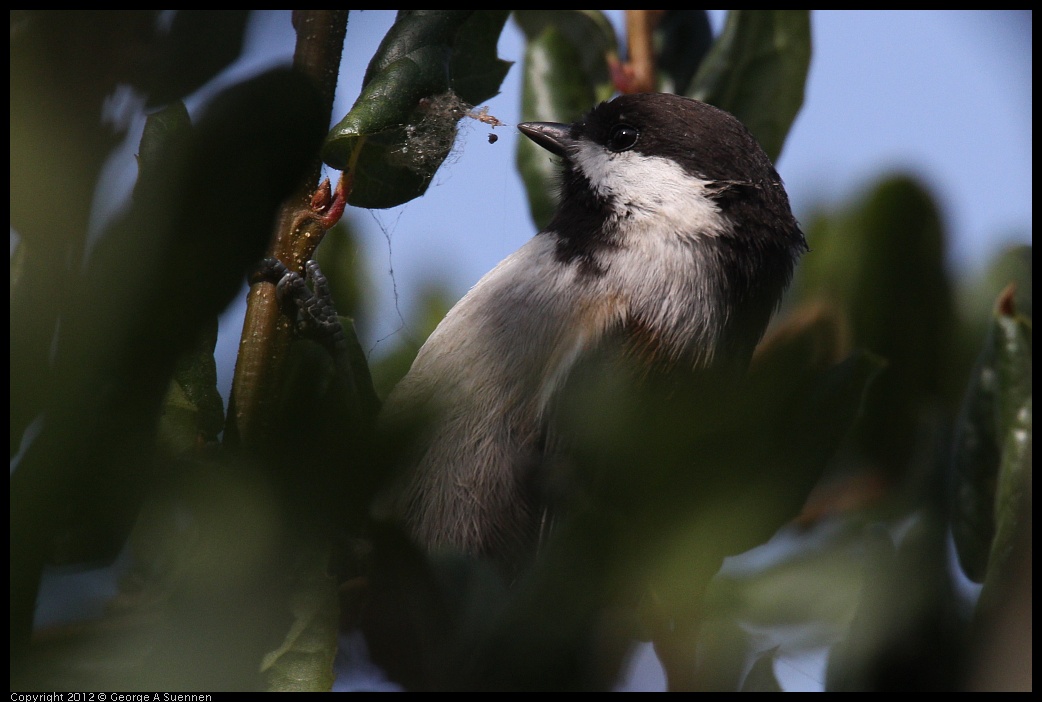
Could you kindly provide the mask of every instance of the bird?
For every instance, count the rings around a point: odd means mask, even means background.
[[[560,442],[548,441],[553,403],[580,362],[610,345],[639,367],[700,371],[746,368],[807,246],[777,170],[749,130],[731,114],[699,100],[666,93],[623,94],[596,106],[574,123],[523,122],[518,131],[560,161],[558,207],[546,227],[483,276],[447,314],[420,349],[410,369],[386,398],[380,417],[381,426],[394,426],[422,414],[429,418],[407,463],[375,505],[374,516],[395,522],[426,552],[450,552],[488,559],[509,569],[529,560],[544,536],[548,509],[545,488]]]

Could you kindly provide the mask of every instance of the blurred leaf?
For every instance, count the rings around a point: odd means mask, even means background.
[[[472,105],[495,95],[509,65],[496,57],[495,47],[509,11],[403,10],[379,47],[364,75],[362,93],[346,116],[328,133],[322,154],[326,164],[341,170],[350,170],[356,175],[348,203],[359,207],[380,208],[392,207],[422,195],[455,142],[457,123]]]
[[[158,31],[146,60],[134,65],[138,72],[132,83],[148,95],[147,107],[153,108],[185,97],[213,78],[240,55],[246,26],[250,10],[215,10],[198,9],[189,11],[176,11],[167,31]]]
[[[501,575],[488,562],[449,553],[423,554],[412,541],[397,531],[378,524],[373,530],[372,565],[368,572],[364,607],[360,607],[360,626],[365,635],[372,660],[382,667],[388,677],[409,690],[484,690],[501,689],[503,676],[494,671],[490,677],[475,676],[477,647],[483,646],[498,624],[498,619],[511,596]],[[349,601],[344,609],[353,607]]]
[[[585,421],[584,404],[563,404],[569,433],[584,450],[593,450],[599,457],[601,489],[612,489],[611,497],[640,510],[653,510],[657,516],[647,524],[652,529],[667,515],[685,522],[695,517],[693,528],[708,526],[721,530],[720,538],[694,538],[692,542],[715,543],[719,558],[746,550],[762,542],[796,513],[860,410],[866,389],[882,364],[868,353],[855,353],[836,365],[828,354],[821,356],[806,353],[807,347],[818,343],[820,320],[771,345],[742,381],[698,375],[686,379],[683,373],[670,374],[637,388],[612,373],[596,372],[577,387],[575,401],[615,409],[598,413],[603,419],[594,426]],[[762,438],[752,446],[740,438],[752,433]],[[737,505],[761,500],[758,506],[743,512]],[[648,465],[647,471],[632,471],[632,465]]]
[[[372,426],[380,405],[366,353],[359,340],[355,319],[341,315],[339,319],[344,335],[344,348],[334,360],[324,347],[302,352],[302,346],[318,346],[300,341],[292,345],[284,389],[282,429],[288,432],[298,432],[295,439],[285,441],[290,453],[285,458],[286,465],[297,466],[305,459],[309,465],[305,472],[317,474],[303,480],[317,487],[314,495],[304,501],[306,511],[317,512],[320,504],[349,522],[362,517],[380,476],[378,468],[366,449],[372,442]],[[369,283],[354,232],[344,219],[324,237],[316,256],[326,277],[337,309],[341,312],[357,312],[362,306],[363,293]],[[299,454],[301,445],[309,447],[306,459]],[[300,482],[301,475],[288,477],[291,482]]]
[[[890,622],[889,611],[895,583],[893,579],[896,568],[896,551],[893,541],[883,526],[876,524],[866,530],[863,560],[863,585],[858,609],[850,623],[850,629],[845,639],[832,648],[827,671],[826,689],[830,691],[865,691],[867,672],[861,668],[867,664],[872,653],[881,648],[879,638],[886,636]],[[905,611],[910,607],[905,603]]]
[[[856,608],[864,574],[864,549],[860,525],[853,521],[824,533],[804,531],[797,527],[786,527],[776,538],[738,557],[739,567],[725,569],[713,579],[707,594],[707,606],[715,616],[724,616],[757,630],[786,630],[786,649],[802,650],[830,645],[845,633]],[[758,564],[755,568],[742,566],[750,562]]]
[[[216,386],[217,380],[216,364],[213,353],[217,338],[218,325],[216,317],[209,328],[202,330],[198,343],[178,359],[174,372],[174,376],[163,402],[160,419],[158,440],[162,448],[172,457],[190,456],[203,445],[216,443],[224,425],[224,405]]]
[[[646,552],[656,554],[653,586],[667,618],[679,622],[699,621],[717,608],[702,602],[702,593],[726,556],[736,555],[767,541],[777,530],[796,516],[856,417],[865,389],[880,368],[877,360],[860,353],[827,370],[768,364],[755,371],[737,395],[740,399],[735,404],[702,396],[708,404],[703,410],[680,412],[690,423],[691,444],[688,462],[676,464],[660,490],[673,486],[668,498],[660,494],[642,507],[655,515],[642,514],[631,519],[636,523],[660,526],[660,533],[644,533]],[[634,496],[648,491],[634,483],[628,493]],[[758,436],[754,447],[740,437],[749,435]],[[718,411],[720,418],[707,416],[711,407]],[[671,460],[659,455],[655,464]],[[656,424],[669,421],[655,416]]]
[[[260,668],[265,678],[267,691],[287,692],[330,691],[334,681],[333,665],[337,650],[338,617],[338,582],[326,572],[327,550],[317,549],[294,570],[297,574],[290,601],[293,622],[281,645],[264,656]]]
[[[1018,521],[1017,498],[1010,498],[1010,491],[1016,492],[1022,489],[1022,479],[1008,477],[1006,499],[998,500],[997,486],[1000,479],[1000,466],[1007,465],[1016,475],[1023,456],[1024,439],[1013,438],[1024,434],[1030,447],[1031,359],[1031,324],[1012,310],[1012,289],[1007,289],[998,302],[990,329],[967,389],[953,439],[952,470],[954,476],[952,530],[960,565],[971,580],[982,583],[987,573],[998,521],[996,508],[1000,501],[1007,505],[1010,528]],[[1007,457],[1004,453],[1005,448],[1013,452]]]
[[[291,627],[289,572],[297,572],[300,549],[295,543],[289,553],[278,553],[285,537],[277,497],[255,466],[231,466],[229,462],[197,460],[181,462],[145,503],[129,543],[128,562],[120,565],[120,593],[108,603],[103,617],[51,630],[47,636],[35,636],[31,655],[22,671],[27,689],[154,690],[188,691],[206,689],[256,690],[263,685],[260,663],[264,654],[278,647]]]
[[[57,283],[61,277],[60,252],[50,247],[34,247],[24,240],[19,242],[10,257],[10,414],[9,419],[10,437],[9,452],[12,459],[19,450],[26,429],[45,407],[52,375],[49,356],[57,326],[61,297]]]
[[[11,344],[10,371],[10,455],[18,450],[24,431],[45,405],[52,373],[50,357],[60,315],[68,315],[69,288],[80,274],[92,202],[99,172],[122,136],[111,123],[102,123],[103,106],[121,82],[129,81],[135,58],[147,50],[153,34],[156,11],[12,10],[10,16],[10,225],[19,242],[11,257],[10,316]],[[55,168],[61,171],[60,205],[56,205]]]
[[[365,329],[365,291],[370,290],[372,286],[365,264],[363,252],[359,248],[357,230],[345,216],[326,234],[316,252],[315,257],[328,281],[333,299],[340,314],[351,317],[360,329]]]
[[[668,92],[679,94],[687,94],[690,84],[703,60],[711,48],[714,39],[707,12],[703,10],[667,10],[655,28],[655,33],[659,43],[657,58],[659,69],[668,76],[672,84]]]
[[[844,639],[833,647],[829,657],[825,686],[826,691],[862,691],[958,689],[965,667],[959,651],[964,651],[965,622],[957,613],[957,604],[949,575],[945,524],[930,506],[914,516],[897,546],[885,525],[877,523],[866,528],[863,558],[864,580],[859,605]]]
[[[155,30],[156,10],[111,11],[99,10],[17,10],[11,12],[10,61],[11,174],[10,223],[27,242],[64,251],[69,260],[81,260],[96,179],[111,150],[120,142],[119,130],[101,120],[104,104],[120,83],[130,82],[140,63],[140,56],[148,54]],[[61,164],[63,175],[60,207],[54,207],[54,165]]]
[[[740,691],[743,676],[748,664],[750,649],[753,644],[752,637],[735,619],[717,616],[717,612],[713,612],[694,624],[694,631],[686,632],[687,637],[698,646],[686,651],[684,645],[669,647],[665,645],[661,634],[655,638],[655,648],[662,660],[664,669],[668,672],[669,691],[724,692]],[[678,622],[673,625],[677,633],[683,633],[684,626]]]
[[[358,529],[365,520],[369,503],[382,477],[380,464],[371,454],[375,420],[380,404],[373,387],[368,365],[350,318],[339,317],[344,336],[344,347],[331,354],[327,345],[308,338],[297,338],[290,344],[278,396],[278,422],[280,441],[273,444],[264,459],[280,480],[280,490],[295,526],[304,532],[324,534],[345,528]]]
[[[686,95],[705,101],[733,114],[752,132],[772,161],[777,161],[789,130],[803,103],[805,84],[811,57],[811,31],[809,11],[791,10],[730,10],[722,33],[702,63]]]
[[[957,281],[956,294],[958,317],[958,334],[953,377],[961,382],[970,375],[981,352],[982,342],[989,334],[993,324],[996,299],[1011,283],[1015,284],[1013,299],[1014,307],[1018,314],[1030,319],[1032,315],[1032,248],[1029,244],[1006,247],[993,257],[984,269],[974,274],[961,276]],[[960,386],[957,391],[963,392],[966,387]]]
[[[1032,248],[1029,244],[1005,248],[993,258],[982,273],[969,281],[964,281],[960,291],[961,306],[967,329],[973,344],[974,355],[979,349],[979,345],[991,326],[997,297],[1011,282],[1015,284],[1013,303],[1018,314],[1032,319]]]
[[[307,79],[291,70],[275,69],[224,90],[210,102],[190,137],[184,136],[183,108],[175,106],[154,116],[144,134],[142,172],[134,192],[134,206],[98,243],[87,274],[91,298],[79,301],[94,308],[82,315],[83,334],[98,336],[108,344],[133,343],[135,352],[151,362],[170,360],[195,340],[200,326],[211,322],[240,290],[245,273],[254,267],[269,242],[275,211],[313,159],[321,139],[321,102]],[[159,146],[148,145],[154,139],[161,142]],[[145,350],[150,343],[160,348]]]
[[[942,410],[955,404],[951,375],[955,321],[954,304],[946,270],[944,229],[933,196],[913,178],[897,175],[881,181],[854,204],[834,215],[816,217],[806,229],[813,254],[803,257],[792,289],[803,300],[827,300],[847,317],[853,346],[870,350],[888,361],[888,368],[868,394],[866,408],[851,447],[859,461],[868,458],[873,468],[881,471],[891,480],[900,479],[907,471],[910,458],[923,448],[920,444],[928,434],[923,426]]]
[[[1026,409],[1030,416],[1030,401],[1032,393],[1032,324],[1030,318],[1023,316],[1015,306],[1015,286],[1011,285],[999,298],[996,312],[997,338],[998,350],[996,364],[998,379],[998,414],[997,418],[999,435],[1004,437],[1016,426],[1025,424],[1021,413]]]
[[[529,43],[538,39],[550,28],[561,34],[576,53],[578,61],[572,64],[572,68],[579,76],[567,78],[566,83],[577,81],[580,76],[593,91],[594,99],[587,105],[579,108],[579,112],[571,116],[551,111],[541,111],[539,107],[550,107],[551,101],[541,105],[536,105],[532,113],[525,112],[524,99],[522,105],[523,119],[564,121],[569,122],[591,108],[597,102],[609,99],[615,91],[609,66],[609,58],[618,55],[618,40],[613,26],[602,10],[515,10],[513,17]],[[533,77],[547,75],[546,69],[535,66],[528,66],[526,61],[526,74],[532,72]],[[553,86],[539,86],[544,89],[553,90]]]
[[[65,282],[63,298],[62,334],[53,358],[55,380],[47,401],[47,423],[11,477],[12,641],[27,640],[42,562],[53,553],[55,540],[73,540],[79,558],[111,558],[118,552],[137,513],[142,491],[151,479],[157,417],[179,355],[193,344],[240,289],[246,272],[259,259],[271,235],[275,211],[317,154],[325,124],[320,102],[309,82],[291,71],[277,69],[231,87],[211,101],[183,154],[168,145],[162,174],[143,178],[129,210],[111,226],[95,247],[84,275]]]
[[[777,657],[778,648],[774,648],[765,652],[757,658],[743,682],[741,692],[779,692],[783,691],[774,673],[774,664]]]
[[[597,100],[597,87],[592,78],[578,67],[582,65],[581,50],[563,29],[554,24],[548,26],[537,35],[528,37],[524,65],[525,70],[522,94],[522,121],[546,121],[570,123],[592,108]],[[517,141],[517,163],[528,194],[530,212],[537,227],[541,229],[548,223],[556,207],[556,187],[559,171],[558,160],[526,137]],[[574,23],[586,28],[590,23],[585,15],[573,14]],[[600,53],[600,58],[606,68],[604,54]]]
[[[830,359],[790,351],[807,345],[802,333],[775,348],[745,380],[681,371],[635,375],[613,355],[579,365],[562,390],[552,423],[556,435],[567,442],[568,464],[555,466],[554,494],[567,495],[567,503],[555,511],[553,529],[530,576],[519,583],[517,601],[508,603],[502,630],[481,650],[480,669],[500,674],[503,686],[596,688],[618,672],[613,643],[635,636],[636,601],[645,594],[655,602],[641,607],[661,658],[674,662],[668,670],[672,687],[687,688],[700,624],[706,616],[704,591],[727,555],[740,553],[766,540],[797,513],[858,411],[866,385],[878,370],[878,362],[861,353],[833,366]],[[816,338],[818,330],[811,327],[804,335]],[[795,366],[784,359],[799,358]]]
[[[1008,431],[1003,447],[996,491],[995,514],[996,522],[987,571],[979,602],[980,609],[989,616],[996,607],[1002,605],[1018,568],[1022,568],[1023,564],[1016,561],[1016,549],[1024,544],[1018,542],[1031,527],[1032,498],[1031,494],[1032,452],[1032,402],[1029,396]]]
[[[347,350],[347,361],[351,369],[351,374],[357,385],[356,393],[361,415],[371,420],[378,414],[380,406],[380,397],[376,392],[367,358],[351,319],[341,316],[340,320],[345,331]]]

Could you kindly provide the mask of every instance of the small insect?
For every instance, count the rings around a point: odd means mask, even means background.
[[[489,144],[493,144],[497,142],[498,140],[498,135],[494,134],[495,133],[490,133],[488,136],[488,140]]]
[[[488,106],[484,106],[477,110],[472,110],[465,114],[466,116],[488,125],[495,127],[496,126],[503,126],[503,122],[494,116],[489,114],[489,110]]]

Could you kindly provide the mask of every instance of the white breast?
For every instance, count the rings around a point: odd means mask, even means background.
[[[573,158],[602,196],[609,197],[614,214],[606,224],[616,242],[598,251],[597,272],[558,257],[558,236],[550,231],[538,235],[492,270],[451,310],[420,351],[410,371],[387,400],[382,420],[391,423],[416,410],[425,410],[433,421],[421,454],[397,491],[391,510],[426,548],[452,547],[469,553],[488,554],[524,548],[539,506],[529,501],[531,471],[540,464],[545,410],[579,357],[600,342],[606,331],[635,323],[660,351],[678,357],[699,349],[692,362],[709,362],[723,320],[715,305],[714,281],[700,245],[723,232],[723,220],[715,204],[705,194],[706,185],[671,162],[634,153],[608,154],[600,146],[585,144]]]
[[[388,398],[381,420],[390,424],[419,409],[429,412],[433,422],[423,454],[399,491],[391,509],[427,548],[452,547],[474,554],[501,548],[500,540],[525,538],[533,506],[518,502],[525,466],[535,465],[542,437],[542,413],[579,354],[619,321],[620,311],[598,281],[583,276],[554,258],[556,239],[545,233],[534,238],[488,273],[449,313],[421,349],[411,369]]]

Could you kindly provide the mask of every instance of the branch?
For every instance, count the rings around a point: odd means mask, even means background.
[[[273,283],[257,282],[251,286],[229,405],[228,427],[225,434],[225,444],[237,445],[261,452],[274,427],[274,410],[278,405],[277,390],[283,362],[292,337],[291,322],[279,312]],[[316,153],[313,167],[280,209],[273,241],[268,253],[298,272],[303,272],[304,263],[312,257],[325,232],[340,219],[346,199],[343,178],[334,195],[327,182],[314,189],[321,173],[321,160]],[[348,10],[295,10],[292,21],[298,34],[293,66],[315,82],[323,99],[327,115],[331,115],[347,22]]]
[[[617,89],[623,93],[657,92],[657,77],[655,55],[652,33],[665,11],[663,10],[626,10],[626,22],[628,49],[628,60],[624,63],[619,63],[612,66],[613,78]]]

